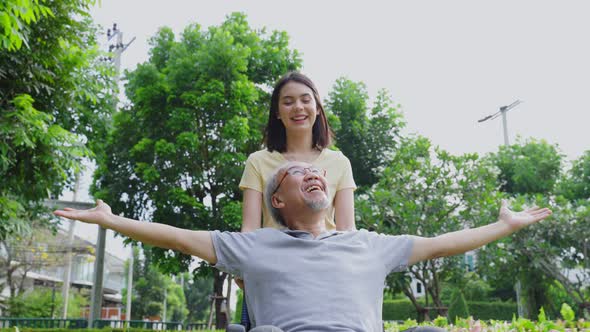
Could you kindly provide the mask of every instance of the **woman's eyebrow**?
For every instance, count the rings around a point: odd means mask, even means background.
[[[310,93],[306,92],[307,93],[304,93],[298,96],[301,97],[312,97]],[[285,95],[287,96],[282,96],[281,99],[294,98],[296,97],[289,95]]]

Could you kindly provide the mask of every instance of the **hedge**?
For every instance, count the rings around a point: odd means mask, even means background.
[[[512,321],[513,315],[517,315],[517,306],[515,303],[505,302],[493,302],[467,301],[469,313],[476,319],[490,320],[489,319]],[[385,300],[383,304],[383,320],[395,320],[418,319],[417,313],[410,300],[405,299],[401,300]],[[428,314],[432,319],[439,315],[433,310]]]

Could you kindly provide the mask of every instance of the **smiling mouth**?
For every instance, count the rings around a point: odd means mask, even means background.
[[[311,186],[307,188],[306,187],[306,192],[308,193],[316,191],[323,191],[321,187],[318,185],[313,185]]]
[[[309,117],[307,116],[299,116],[291,118],[291,120],[296,121],[300,121],[305,120]]]

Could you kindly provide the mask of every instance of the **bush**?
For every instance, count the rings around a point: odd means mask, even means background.
[[[513,315],[517,315],[517,307],[515,303],[497,301],[493,302],[473,301],[467,301],[470,314],[476,319],[491,320],[489,319],[500,320],[504,320],[508,321],[512,320]],[[383,304],[383,320],[395,320],[418,319],[417,313],[410,300],[405,299],[403,300],[386,300]],[[433,311],[428,314],[432,318],[437,316],[436,312]]]
[[[448,312],[448,316],[451,322],[455,322],[457,318],[465,318],[469,317],[469,313],[468,306],[463,294],[460,290],[456,290],[453,295],[449,308]]]
[[[471,315],[476,319],[487,320],[503,320],[508,321],[512,320],[512,316],[518,316],[517,312],[518,312],[516,303],[508,302],[491,302],[473,301],[469,301],[468,304]]]
[[[388,300],[383,302],[383,306],[382,313],[383,320],[398,320],[417,319],[417,312],[410,300],[405,299],[403,300]]]
[[[51,288],[37,288],[20,296],[13,298],[8,301],[10,316],[15,317],[42,318],[51,317],[52,311],[54,316],[61,316],[63,309],[63,301],[60,290],[55,290],[55,297]],[[88,299],[79,294],[73,292],[69,294],[68,317],[76,318],[81,317],[81,310],[87,305]]]

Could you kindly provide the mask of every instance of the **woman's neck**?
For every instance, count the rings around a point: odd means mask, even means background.
[[[285,154],[294,155],[306,155],[318,151],[312,145],[312,137],[311,133],[290,133],[292,134],[287,133],[286,148]]]

